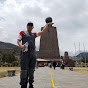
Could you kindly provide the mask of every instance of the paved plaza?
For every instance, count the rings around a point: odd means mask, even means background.
[[[34,88],[88,88],[88,74],[79,73],[74,71],[65,70],[59,69],[61,68],[56,68],[56,69],[55,71],[52,67],[51,69],[48,67],[43,67],[36,69],[34,76],[35,76]],[[0,88],[20,88],[19,82],[20,80],[20,74],[16,74],[18,75],[12,77],[8,77],[0,78]]]

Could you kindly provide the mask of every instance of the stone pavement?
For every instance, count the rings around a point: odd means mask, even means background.
[[[75,72],[76,71],[63,70],[59,68],[58,69],[57,67],[55,71],[52,67],[51,70],[51,74],[50,72],[50,68],[48,67],[43,67],[36,69],[35,73],[34,77],[35,76],[34,88],[53,88],[53,86],[55,86],[54,88],[88,88],[88,75],[86,74]],[[16,76],[12,77],[8,77],[0,78],[0,88],[20,88],[19,82],[20,80],[20,76],[18,73]]]

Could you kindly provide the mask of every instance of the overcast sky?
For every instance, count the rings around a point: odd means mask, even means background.
[[[80,50],[84,51],[83,44],[84,42],[85,50],[88,51],[88,0],[0,0],[0,41],[8,42],[17,45],[17,41],[18,35],[21,30],[26,30],[26,26],[27,22],[31,21],[34,23],[34,27],[33,32],[39,32],[44,25],[46,24],[45,22],[45,18],[50,16],[51,18],[52,16],[54,24],[53,26],[57,27],[58,41],[59,46],[61,54],[62,56],[64,53],[64,51],[68,51],[70,56],[75,54],[74,42],[76,46],[76,51],[79,51],[79,41],[80,43]],[[39,49],[40,39],[40,37],[39,37],[37,38],[36,39],[36,44],[37,50]]]

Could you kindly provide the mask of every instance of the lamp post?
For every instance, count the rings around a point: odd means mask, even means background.
[[[81,60],[81,56],[80,49],[80,41],[79,43],[79,47],[80,59],[80,64],[82,68]]]
[[[84,54],[85,62],[85,68],[86,66],[86,58],[85,51],[85,47],[83,43],[84,50]]]
[[[77,64],[76,55],[76,46],[74,42],[75,54],[76,66],[77,68]]]

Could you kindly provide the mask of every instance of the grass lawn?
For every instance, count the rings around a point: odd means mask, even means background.
[[[0,67],[0,78],[5,77],[8,75],[7,70],[14,69],[16,69],[16,74],[20,72],[20,67]]]
[[[5,77],[8,75],[7,70],[14,69],[16,69],[16,74],[19,73],[20,73],[20,67],[0,67],[0,78]],[[88,74],[88,67],[73,67],[73,71],[80,72],[81,73]],[[69,70],[69,67],[65,67],[65,69]]]
[[[81,73],[88,74],[88,67],[73,67],[73,71],[80,72]],[[69,70],[69,67],[66,67],[64,68]]]

